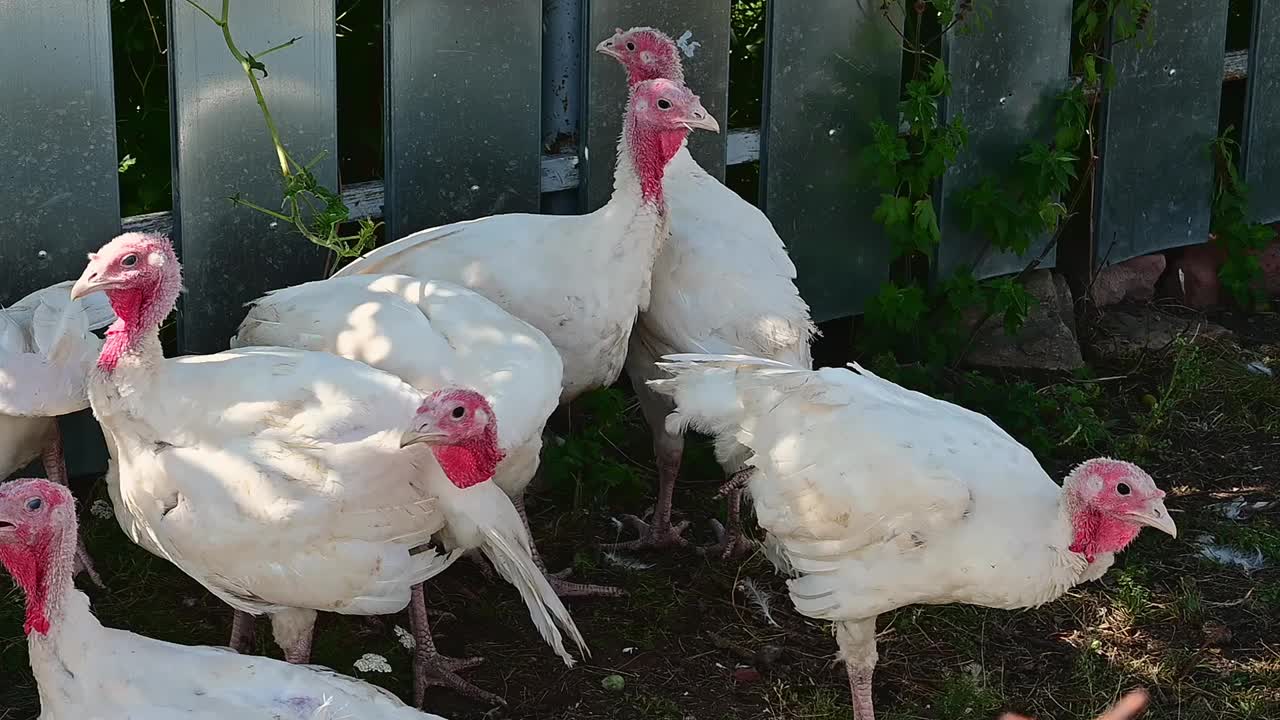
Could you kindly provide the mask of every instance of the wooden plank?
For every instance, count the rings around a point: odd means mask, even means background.
[[[1226,26],[1226,3],[1205,3],[1200,0],[1154,0],[1150,21],[1151,43],[1123,42],[1111,50],[1119,81],[1113,92],[1107,94],[1103,111],[1103,145],[1094,251],[1094,265],[1107,264],[1174,247],[1207,242],[1213,174],[1208,146],[1217,133],[1222,77],[1219,61],[1223,56]]]
[[[686,83],[723,128],[727,128],[730,9],[730,0],[584,0],[586,33],[582,45],[585,88],[582,119],[579,124],[582,180],[580,185],[582,201],[587,211],[594,210],[607,202],[612,192],[616,152],[627,94],[625,72],[616,60],[595,52],[596,45],[614,34],[617,28],[652,26],[670,35],[682,49]],[[723,181],[726,155],[726,133],[697,132],[690,135],[688,149],[701,166]]]
[[[879,190],[866,182],[859,170],[862,151],[871,143],[871,121],[896,122],[901,68],[901,39],[879,11],[879,0],[813,0],[803,3],[769,3],[765,108],[761,168],[762,204],[786,244],[798,270],[798,284],[817,321],[856,314],[887,277],[891,245],[872,216],[879,199]]]
[[[324,255],[293,230],[253,210],[232,205],[227,198],[236,194],[267,208],[279,207],[283,189],[275,152],[249,82],[229,52],[217,27],[183,0],[170,0],[170,58],[175,176],[175,227],[184,266],[185,293],[179,319],[180,346],[185,354],[222,350],[243,316],[243,304],[266,291],[319,278],[323,274]],[[264,59],[269,75],[259,81],[281,136],[291,155],[302,164],[326,152],[312,172],[329,188],[337,185],[334,1],[283,0],[265,4],[256,0],[231,0],[230,30],[241,50],[255,54],[300,35],[297,43]]]
[[[386,0],[385,164],[388,237],[395,239],[428,227],[497,213],[538,211],[540,202],[541,98],[541,5],[527,0]]]
[[[0,168],[0,196],[4,197],[9,216],[0,225],[0,304],[12,303],[30,292],[78,276],[85,266],[85,256],[119,233],[120,223],[109,3],[78,0],[47,0],[37,3],[0,1]],[[102,473],[107,467],[107,455],[100,428],[87,410],[59,419],[68,471],[73,476]]]
[[[1245,182],[1250,187],[1250,209],[1256,221],[1269,223],[1280,220],[1280,0],[1253,0],[1254,9],[1245,119],[1244,123],[1242,164]]]
[[[945,276],[962,267],[971,267],[979,279],[1020,271],[1028,260],[1016,254],[992,250],[986,234],[966,231],[965,212],[957,196],[989,175],[1005,181],[1015,169],[1020,155],[1030,141],[1052,142],[1057,99],[1069,84],[1072,0],[1009,0],[1001,9],[978,24],[950,31],[944,41],[944,56],[952,77],[952,91],[943,110],[943,120],[948,123],[960,116],[969,129],[969,143],[945,174],[939,195],[942,238],[937,257],[939,274]],[[1038,256],[1050,238],[1046,235],[1033,244],[1029,255]],[[1041,267],[1053,267],[1057,253],[1050,251]]]

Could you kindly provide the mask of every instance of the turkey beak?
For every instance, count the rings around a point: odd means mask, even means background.
[[[82,274],[72,287],[70,294],[72,300],[78,300],[91,293],[101,290],[113,288],[115,284],[102,278],[102,272],[96,261],[91,261]]]
[[[720,127],[715,119],[700,103],[696,103],[687,115],[682,121],[687,126],[691,129],[700,129],[718,133],[720,132]]]
[[[16,524],[4,519],[0,519],[0,536],[16,530]]]
[[[1128,513],[1128,517],[1139,523],[1159,530],[1166,533],[1175,538],[1177,537],[1177,528],[1162,499],[1154,499],[1146,508]]]
[[[434,444],[446,438],[447,434],[438,430],[428,429],[426,425],[419,428],[411,428],[403,433],[400,440],[400,447],[404,448],[418,443]]]
[[[620,54],[616,51],[613,38],[611,37],[598,44],[595,49],[597,52],[619,60],[621,59]]]

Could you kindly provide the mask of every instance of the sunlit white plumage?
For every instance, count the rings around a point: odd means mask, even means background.
[[[446,387],[465,387],[484,395],[497,419],[498,445],[505,455],[490,482],[460,490],[445,482],[433,489],[448,519],[443,535],[451,546],[480,549],[495,565],[503,577],[519,589],[541,634],[567,663],[573,664],[556,626],[562,626],[581,648],[584,643],[568,612],[534,563],[532,541],[512,499],[521,504],[524,491],[537,468],[544,424],[557,405],[561,387],[562,366],[559,355],[544,334],[473,291],[448,283],[426,282],[402,275],[353,275],[281,289],[254,301],[231,344],[273,345],[328,352],[365,363],[404,379],[424,395]]]
[[[909,604],[967,603],[1006,609],[1033,607],[1056,598],[1074,585],[1100,577],[1143,525],[1177,533],[1152,479],[1134,465],[1101,458],[1080,465],[1061,486],[1047,475],[1031,452],[984,416],[883,380],[863,368],[811,370],[765,359],[740,356],[672,355],[661,366],[671,377],[650,384],[673,398],[678,409],[667,420],[673,432],[690,425],[717,437],[717,455],[732,453],[738,444],[749,448],[755,472],[749,482],[758,521],[767,533],[771,556],[780,569],[795,576],[789,583],[792,602],[803,615],[836,623],[841,656],[848,664],[857,717],[871,720],[870,680],[875,661],[875,616]]]

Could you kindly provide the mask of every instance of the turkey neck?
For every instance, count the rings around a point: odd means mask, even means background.
[[[71,592],[76,533],[75,525],[73,520],[68,526],[53,527],[26,547],[14,546],[0,547],[0,557],[26,596],[26,608],[24,630],[28,637],[33,664],[40,676],[35,659],[58,654],[59,641],[68,630],[64,627],[68,618],[67,600]]]
[[[152,353],[161,354],[158,337],[159,326],[172,309],[176,303],[179,281],[163,278],[157,281],[141,286],[107,291],[107,295],[117,319],[109,328],[98,362],[99,368],[108,373],[114,372],[120,360],[124,357]]]

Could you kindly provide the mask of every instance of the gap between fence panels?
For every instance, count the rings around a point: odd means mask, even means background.
[[[541,165],[541,193],[549,193],[576,188],[579,182],[576,150],[542,156]],[[351,211],[352,220],[382,217],[384,186],[382,180],[373,180],[346,185],[342,189],[342,199]],[[731,166],[758,161],[760,156],[760,130],[756,128],[730,130],[727,137],[726,164]],[[170,235],[172,231],[172,218],[169,210],[122,218],[123,232],[142,232]],[[1228,82],[1246,78],[1248,70],[1248,50],[1227,52],[1224,58],[1223,81]]]

